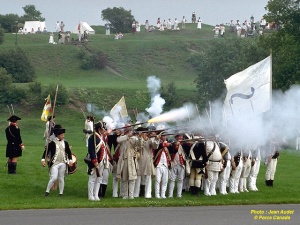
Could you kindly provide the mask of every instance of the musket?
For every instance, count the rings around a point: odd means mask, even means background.
[[[11,103],[11,107],[13,115],[14,115],[14,109],[12,104]]]
[[[94,146],[94,152],[97,159],[96,146],[96,133],[94,125],[94,119],[93,121],[93,132],[94,144],[93,142]],[[99,177],[100,177],[100,172],[98,167],[94,167],[96,171],[96,176]],[[92,108],[91,107],[91,112],[93,112]]]
[[[82,109],[82,108],[79,109],[82,111],[84,118],[86,118],[86,116],[83,110]]]
[[[9,115],[12,115],[11,112],[9,105],[7,105],[8,111],[9,111]]]
[[[149,122],[140,122],[142,123],[130,124],[123,127],[117,128],[110,131],[117,131],[115,130],[126,128],[135,126],[140,125],[147,123]]]

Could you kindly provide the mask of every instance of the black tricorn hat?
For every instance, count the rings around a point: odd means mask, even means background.
[[[65,129],[63,129],[61,125],[57,124],[56,124],[53,129],[53,131],[55,135],[59,135],[63,133],[65,133]]]
[[[11,115],[8,119],[8,121],[13,122],[17,122],[15,121],[21,120],[21,118],[15,115]]]
[[[139,127],[135,130],[139,132],[140,131],[148,131],[148,128],[140,127]]]
[[[98,128],[102,129],[106,129],[106,123],[101,121],[99,121],[95,123],[94,126],[95,130],[100,129]]]

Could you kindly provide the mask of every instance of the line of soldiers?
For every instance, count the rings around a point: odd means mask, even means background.
[[[177,184],[177,191],[176,196],[181,198],[183,190],[190,191],[192,195],[199,195],[200,190],[204,188],[204,195],[209,196],[217,194],[217,188],[222,195],[227,194],[227,186],[229,186],[229,193],[236,193],[254,191],[258,191],[256,184],[257,176],[259,171],[261,158],[260,149],[256,148],[250,150],[245,148],[235,154],[232,153],[228,145],[223,142],[218,141],[214,134],[209,136],[203,133],[199,133],[190,134],[183,132],[168,133],[166,129],[156,129],[153,125],[146,128],[129,124],[112,131],[107,131],[105,122],[100,121],[95,124],[95,133],[88,138],[88,173],[90,177],[88,184],[88,199],[94,201],[99,201],[101,197],[105,197],[109,174],[113,172],[113,197],[121,197],[124,199],[132,199],[137,197],[152,198],[152,178],[154,178],[154,198],[173,198],[175,187],[175,181]],[[274,148],[274,150],[267,159],[268,161],[268,167],[266,177],[266,184],[272,187],[276,168],[277,160],[279,155],[278,148]],[[114,154],[111,156],[110,147],[114,145]],[[174,137],[174,140],[170,140],[169,137]]]

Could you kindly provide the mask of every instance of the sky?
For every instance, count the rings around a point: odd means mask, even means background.
[[[215,26],[217,24],[224,23],[228,23],[232,20],[249,21],[252,14],[257,22],[266,12],[264,8],[267,4],[267,0],[192,0],[183,1],[167,0],[91,0],[30,0],[1,0],[0,14],[3,15],[11,13],[16,14],[20,16],[24,14],[22,7],[30,4],[35,6],[42,14],[45,19],[48,31],[54,31],[55,27],[56,21],[63,21],[65,24],[65,30],[73,31],[80,20],[86,22],[90,25],[103,25],[106,23],[101,18],[101,11],[107,8],[122,7],[126,10],[131,10],[132,15],[143,25],[147,18],[151,24],[155,24],[159,16],[162,20],[171,18],[173,22],[176,17],[180,22],[184,15],[190,23],[192,13],[195,12],[197,17],[201,17],[203,23]]]

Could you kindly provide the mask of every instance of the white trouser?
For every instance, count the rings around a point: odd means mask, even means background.
[[[97,177],[96,168],[93,168],[91,172],[91,175],[89,175],[88,186],[88,199],[91,200],[99,200],[99,199],[98,195],[101,182],[102,179],[101,174],[101,172],[99,177]],[[99,170],[99,165],[98,168]]]
[[[122,181],[123,197],[125,199],[129,198],[132,199],[134,198],[133,193],[134,193],[135,181],[136,180],[125,180],[127,181]]]
[[[297,137],[296,140],[296,150],[300,150],[300,137]]]
[[[183,181],[183,185],[182,189],[186,191],[189,191],[190,187],[190,180],[189,182],[190,178],[190,177],[186,175],[185,176]]]
[[[119,181],[116,177],[116,173],[114,173],[113,176],[113,182],[112,187],[113,185],[113,190],[112,197],[118,197],[118,185]]]
[[[231,166],[231,162],[232,161],[228,160],[227,159],[226,166],[223,171],[223,172],[219,174],[219,180],[218,178],[219,184],[219,189],[221,194],[227,194],[227,193],[226,189],[228,181],[230,176]]]
[[[152,196],[151,192],[152,186],[152,182],[151,175],[146,175],[144,176],[145,178],[145,198],[151,198]]]
[[[100,167],[100,171],[98,172],[100,172],[101,182],[99,183],[107,185],[108,184],[108,180],[110,171],[108,168],[104,168],[106,167],[102,164]]]
[[[247,191],[245,192],[249,191],[247,189],[247,179],[250,173],[251,169],[251,159],[247,158],[243,165],[243,166],[240,178],[239,185],[239,190],[240,192]]]
[[[276,172],[277,162],[278,161],[277,158],[275,159],[271,159],[268,163],[266,172],[265,177],[266,180],[274,180],[275,172]]]
[[[59,189],[59,194],[63,194],[64,188],[64,180],[66,169],[66,164],[62,162],[62,163],[57,164],[52,166],[50,170],[50,179],[47,186],[46,192],[50,193],[50,190],[57,179],[58,179]]]
[[[209,178],[205,179],[204,186],[204,193],[206,196],[215,195],[216,195],[216,184],[218,179],[219,173],[219,171],[217,171],[207,170],[208,177]]]
[[[135,182],[134,195],[134,197],[139,197],[140,190],[140,186],[143,185],[145,186],[145,196],[142,196],[146,198],[151,198],[151,194],[152,182],[151,175],[141,175],[143,176],[138,176]]]
[[[243,164],[242,161],[240,161],[238,167],[237,165],[236,169],[231,171],[231,175],[229,181],[230,179],[230,193],[239,193],[238,189],[239,181],[241,175],[242,169]]]
[[[258,160],[257,160],[253,166],[252,166],[249,177],[248,178],[248,184],[249,190],[256,191],[258,191],[256,184],[257,178],[259,172],[260,166],[260,162],[262,161]]]
[[[155,185],[155,197],[158,198],[166,198],[165,193],[167,188],[168,178],[168,174],[169,172],[167,167],[163,165],[156,167]]]
[[[136,180],[135,181],[134,194],[132,195],[136,198],[139,197],[140,189],[141,181],[141,177],[142,176],[138,175]]]
[[[175,185],[175,181],[177,177],[177,197],[182,197],[182,190],[183,182],[185,174],[185,168],[179,164],[177,164],[170,170],[170,174],[169,189],[169,196],[167,197],[173,197],[173,193]]]

